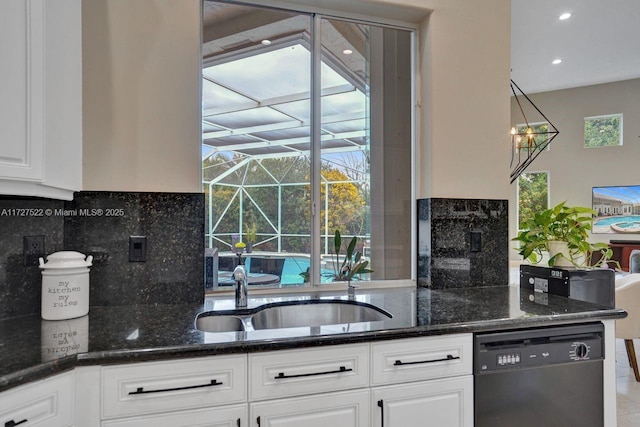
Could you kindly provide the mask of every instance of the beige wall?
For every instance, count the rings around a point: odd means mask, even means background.
[[[572,206],[591,206],[592,187],[612,185],[640,185],[640,140],[640,98],[640,79],[528,95],[558,129],[560,133],[550,145],[550,150],[542,153],[528,168],[528,172],[545,171],[550,172],[550,202],[552,206],[565,200]],[[623,145],[618,147],[584,148],[584,117],[623,113]],[[510,204],[510,236],[516,236],[516,207],[517,188],[515,182],[511,187]],[[609,241],[610,238],[627,240],[640,238],[640,236],[627,236],[603,234],[597,234],[591,237],[591,241]],[[512,102],[512,124],[522,123],[523,119],[516,105]],[[517,253],[513,249],[510,254],[512,259],[518,259]],[[529,121],[537,121],[529,117]]]
[[[199,0],[84,0],[83,8],[84,101],[84,190],[178,191],[199,191],[199,144],[192,141],[200,139],[199,106]],[[510,0],[390,0],[379,2],[368,0],[336,1],[300,0],[278,2],[284,4],[301,4],[356,13],[378,13],[387,18],[406,19],[414,16],[420,23],[418,46],[418,91],[417,179],[416,194],[418,198],[433,197],[506,199],[509,195],[508,170]],[[409,7],[409,14],[397,6]]]
[[[509,127],[510,19],[510,1],[414,0],[416,4],[427,4],[435,10],[422,26],[419,66],[421,81],[419,117],[422,128],[418,146],[419,159],[417,197],[508,199],[509,190],[509,168],[508,131]]]
[[[197,192],[201,191],[200,52],[200,0],[83,0],[83,190],[92,190]]]

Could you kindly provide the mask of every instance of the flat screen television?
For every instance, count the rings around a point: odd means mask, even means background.
[[[593,220],[592,233],[630,234],[640,234],[640,185],[637,186],[615,186],[593,187],[592,192],[592,207],[597,212],[597,216]]]

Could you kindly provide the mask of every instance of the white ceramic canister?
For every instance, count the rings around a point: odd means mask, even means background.
[[[48,255],[46,265],[43,258],[38,259],[42,270],[42,292],[41,317],[46,320],[59,320],[76,318],[86,315],[89,310],[89,268],[92,264],[92,256],[85,257],[82,253],[71,251],[62,251]]]

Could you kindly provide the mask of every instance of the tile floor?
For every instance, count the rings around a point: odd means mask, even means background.
[[[640,383],[635,380],[633,372],[629,365],[623,339],[616,339],[616,372],[617,394],[617,409],[618,427],[636,427],[640,426]],[[635,340],[636,351],[640,350],[640,340]]]

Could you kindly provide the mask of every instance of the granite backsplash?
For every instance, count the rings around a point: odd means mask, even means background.
[[[25,266],[23,260],[23,236],[44,236],[46,255],[57,251],[71,250],[94,256],[90,272],[90,306],[124,306],[142,304],[170,304],[203,303],[204,241],[204,197],[201,193],[83,192],[77,192],[71,202],[29,197],[1,196],[0,202],[0,318],[40,312],[42,275],[38,266]],[[146,262],[129,262],[129,240],[129,236],[147,236]]]
[[[455,199],[431,198],[417,200],[418,218],[418,285],[434,289],[483,286],[508,285],[509,281],[508,248],[508,200]]]

